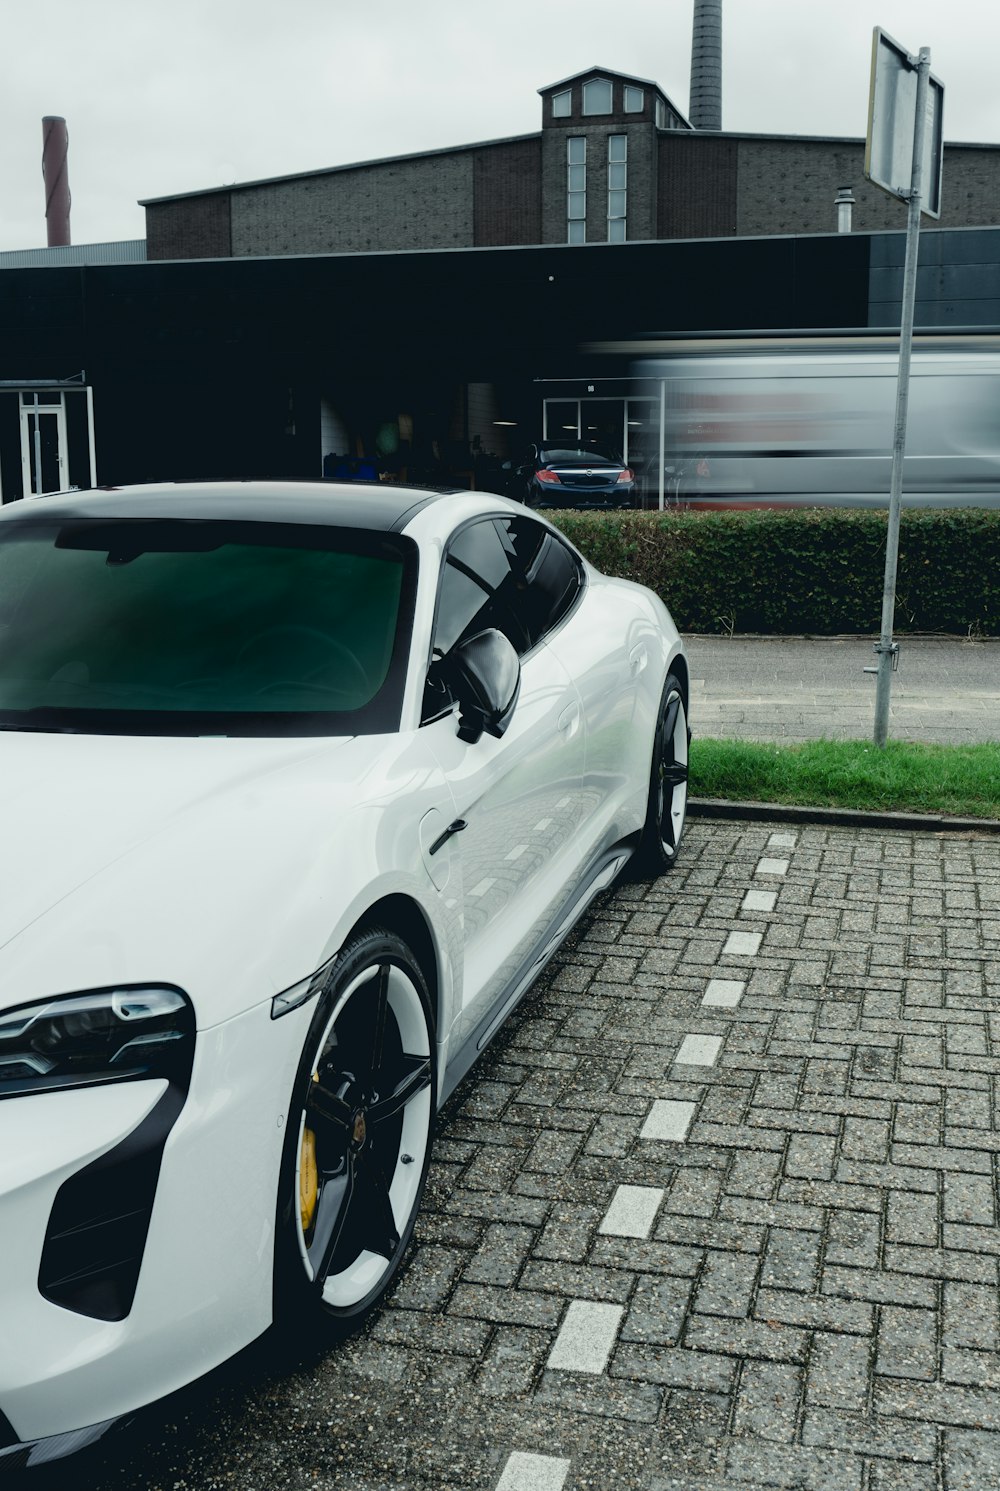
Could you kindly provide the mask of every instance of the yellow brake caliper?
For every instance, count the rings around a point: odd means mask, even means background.
[[[300,1150],[299,1175],[299,1199],[301,1224],[304,1233],[308,1233],[314,1222],[318,1198],[318,1174],[316,1158],[316,1141],[314,1132],[307,1126],[303,1129]],[[313,1081],[319,1081],[319,1072],[314,1072]]]

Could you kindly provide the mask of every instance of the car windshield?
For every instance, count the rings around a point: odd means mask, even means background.
[[[398,728],[412,616],[417,551],[411,541],[392,534],[283,523],[132,518],[39,520],[0,523],[0,728],[135,734],[289,735],[374,733]]]
[[[543,445],[540,449],[540,459],[545,463],[571,462],[592,465],[610,464],[621,465],[620,459],[616,456],[598,449],[585,447],[556,447]]]

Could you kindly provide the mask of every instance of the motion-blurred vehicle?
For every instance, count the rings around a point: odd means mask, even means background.
[[[634,472],[618,455],[607,449],[587,443],[545,442],[531,447],[524,460],[516,465],[510,465],[508,494],[534,508],[621,508],[636,505],[636,482]]]
[[[824,505],[844,507],[887,507],[889,499],[899,350],[892,339],[870,334],[797,341],[761,338],[706,342],[636,343],[631,368],[635,386],[663,408],[663,504],[709,509]],[[952,335],[914,339],[903,482],[903,505],[952,508],[1000,505],[1000,337]],[[659,505],[659,464],[654,459],[643,473],[644,506]]]
[[[435,1114],[593,899],[629,863],[654,876],[673,864],[685,825],[688,673],[681,641],[661,600],[638,585],[600,575],[548,522],[501,496],[329,483],[183,484],[60,494],[4,506],[0,528],[0,1476],[81,1449],[132,1412],[208,1371],[278,1322],[299,1341],[318,1321],[346,1332],[379,1303],[401,1267],[425,1183]]]

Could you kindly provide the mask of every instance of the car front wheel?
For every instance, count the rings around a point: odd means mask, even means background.
[[[313,1018],[296,1082],[281,1174],[275,1261],[275,1310],[277,1324],[288,1324],[306,1312],[347,1330],[361,1321],[383,1298],[398,1270],[411,1236],[427,1173],[436,1088],[431,1013],[426,983],[411,949],[393,933],[375,927],[352,937],[335,962]]]
[[[633,864],[637,877],[651,877],[665,873],[675,862],[684,829],[687,802],[689,733],[683,692],[677,677],[668,673],[663,686],[654,741],[645,821]]]

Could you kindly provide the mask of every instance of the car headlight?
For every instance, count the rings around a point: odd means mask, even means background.
[[[20,1006],[0,1013],[0,1098],[97,1084],[160,1077],[186,1087],[193,1054],[195,1021],[190,1000],[179,990],[170,986],[142,985],[88,990]]]

